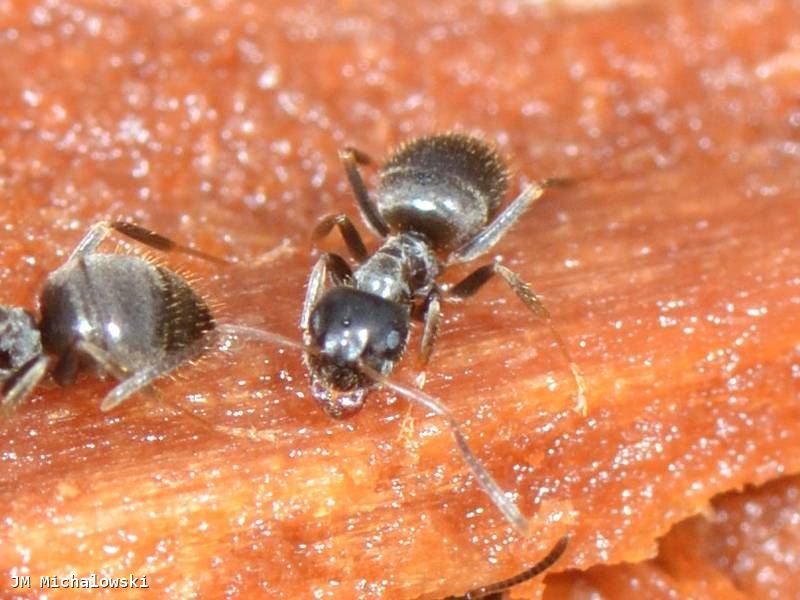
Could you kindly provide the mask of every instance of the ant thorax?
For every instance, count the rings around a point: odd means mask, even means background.
[[[353,273],[353,287],[362,291],[374,294],[390,301],[407,304],[427,295],[440,271],[439,262],[427,240],[418,233],[409,232],[390,236],[371,257]]]
[[[29,361],[42,354],[41,336],[33,316],[29,311],[20,307],[0,306],[0,383],[6,382],[24,365]]]

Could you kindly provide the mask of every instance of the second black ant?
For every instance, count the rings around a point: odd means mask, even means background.
[[[30,312],[20,307],[0,306],[0,380],[2,387],[0,414],[8,414],[29,396],[33,389],[49,372],[59,385],[73,384],[80,369],[90,368],[112,376],[120,382],[102,400],[101,410],[108,411],[178,367],[198,357],[208,349],[217,325],[207,302],[197,294],[188,281],[173,271],[138,256],[96,252],[99,246],[113,231],[159,251],[176,251],[219,263],[225,261],[177,243],[159,234],[130,222],[102,222],[95,224],[79,243],[65,263],[49,275],[40,294],[40,318],[38,322]]]

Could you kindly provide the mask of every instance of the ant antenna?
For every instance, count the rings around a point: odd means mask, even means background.
[[[389,388],[410,400],[445,418],[465,461],[472,470],[480,486],[506,518],[517,530],[523,536],[527,536],[529,532],[527,519],[522,515],[516,504],[507,497],[504,491],[489,473],[468,445],[458,423],[450,411],[438,400],[420,390],[393,381],[366,365],[362,363],[358,366],[371,378],[381,385]]]
[[[458,423],[450,411],[438,400],[420,390],[392,381],[362,362],[359,362],[359,368],[377,383],[390,389],[410,400],[445,418],[458,447],[461,451],[465,461],[472,471],[481,487],[512,526],[523,536],[527,536],[529,532],[528,522],[514,502],[507,497],[504,491],[489,473],[468,445]],[[218,327],[219,332],[268,342],[293,348],[314,354],[319,354],[318,350],[307,346],[276,333],[238,325],[223,324]]]
[[[480,600],[486,598],[493,597],[506,591],[517,585],[533,578],[547,570],[561,558],[567,547],[570,537],[567,535],[559,539],[547,555],[534,565],[518,574],[504,580],[488,585],[479,587],[469,591],[462,596],[449,596],[444,600]]]
[[[290,347],[302,351],[316,353],[315,349],[307,347],[301,343],[279,334],[269,331],[242,325],[224,324],[220,324],[216,329],[219,334],[226,334],[233,337],[239,337],[271,343]]]

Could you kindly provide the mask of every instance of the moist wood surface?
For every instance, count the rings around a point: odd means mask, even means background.
[[[293,3],[64,2],[55,5],[18,2],[0,6],[0,203],[0,302],[31,307],[47,274],[62,263],[90,224],[125,215],[179,241],[239,262],[227,269],[188,259],[163,258],[165,265],[194,272],[201,294],[214,300],[216,320],[268,327],[299,339],[297,321],[312,256],[308,239],[315,219],[332,211],[357,215],[336,150],[350,144],[381,160],[397,143],[422,134],[462,127],[496,141],[513,168],[509,196],[523,180],[572,176],[573,186],[550,191],[495,250],[543,296],[589,385],[589,417],[574,414],[571,378],[549,334],[498,281],[467,303],[448,306],[426,388],[455,410],[480,458],[532,519],[533,538],[519,541],[472,481],[442,423],[380,393],[351,421],[334,423],[314,407],[297,352],[250,344],[212,355],[111,414],[101,414],[98,403],[112,383],[85,378],[71,389],[44,388],[0,427],[0,585],[7,596],[12,574],[38,578],[45,575],[147,575],[153,593],[175,596],[437,598],[510,576],[538,560],[561,535],[571,534],[570,548],[553,570],[578,569],[520,587],[522,597],[602,591],[615,598],[642,597],[642,586],[705,598],[792,597],[798,578],[796,522],[800,440],[800,314],[798,46],[799,7],[791,2],[628,2],[590,11],[515,2]],[[710,501],[720,494],[779,478],[766,487]],[[412,352],[397,372],[406,381],[414,376]],[[212,425],[252,434],[253,440],[215,432]],[[476,265],[449,274],[455,282]],[[690,547],[697,560],[680,560]]]

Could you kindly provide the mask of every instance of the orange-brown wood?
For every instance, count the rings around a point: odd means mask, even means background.
[[[0,3],[0,302],[35,307],[37,290],[98,218],[125,216],[237,264],[225,269],[189,259],[161,259],[196,274],[199,288],[220,305],[219,320],[264,327],[295,338],[306,277],[314,259],[308,236],[317,218],[334,210],[357,216],[336,149],[350,144],[380,158],[408,137],[453,128],[479,132],[497,142],[515,169],[515,192],[525,180],[565,175],[572,186],[548,193],[495,250],[541,294],[588,381],[590,408],[587,418],[573,412],[573,382],[548,332],[499,281],[485,288],[472,302],[448,306],[425,389],[453,408],[481,459],[531,518],[531,539],[518,539],[478,489],[439,419],[377,392],[357,417],[334,423],[317,409],[297,352],[259,344],[237,344],[158,384],[159,397],[137,396],[109,415],[98,411],[110,383],[84,377],[71,389],[43,388],[0,426],[0,587],[9,596],[12,576],[147,576],[151,595],[435,599],[515,574],[545,553],[564,534],[573,535],[567,554],[553,570],[570,572],[520,586],[523,598],[593,590],[623,598],[637,581],[711,598],[788,597],[800,568],[775,550],[797,552],[796,535],[776,525],[761,536],[748,534],[748,501],[763,506],[763,515],[796,509],[796,494],[785,491],[782,510],[759,492],[710,504],[711,498],[749,485],[800,472],[800,72],[797,5],[745,1],[623,4],[559,9],[547,2]],[[709,546],[729,529],[741,532],[726,548]],[[414,360],[405,360],[396,377],[409,382]],[[470,267],[456,268],[445,279],[456,282]],[[757,557],[746,568],[731,557]]]

